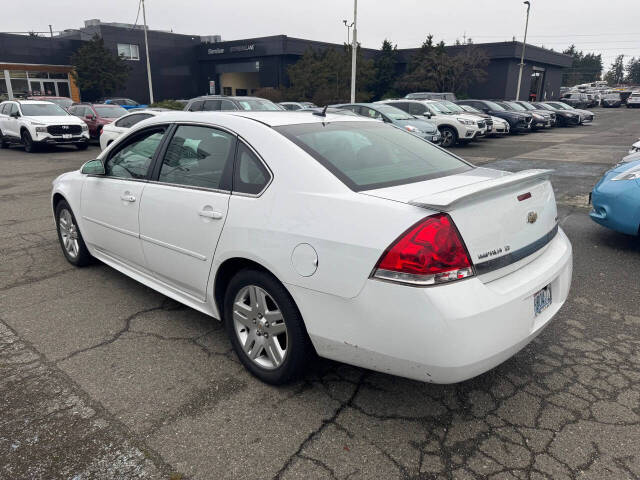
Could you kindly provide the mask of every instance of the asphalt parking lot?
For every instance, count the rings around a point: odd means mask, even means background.
[[[569,300],[551,324],[531,345],[494,370],[462,384],[442,386],[420,383],[323,360],[317,361],[303,380],[286,387],[270,387],[251,377],[237,361],[220,323],[180,305],[101,264],[75,270],[60,253],[50,207],[51,180],[99,154],[97,146],[83,152],[67,147],[27,155],[19,146],[0,152],[0,478],[309,479],[637,479],[640,469],[640,240],[602,229],[588,218],[587,194],[604,171],[621,158],[640,134],[640,111],[597,108],[593,125],[484,140],[454,151],[477,164],[516,171],[528,168],[552,168],[561,224],[574,247],[574,278]]]

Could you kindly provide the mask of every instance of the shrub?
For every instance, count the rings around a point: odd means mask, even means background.
[[[183,110],[184,108],[184,104],[179,102],[175,100],[162,100],[164,101],[154,102],[154,103],[150,105],[150,107],[159,108],[164,108],[174,110]]]

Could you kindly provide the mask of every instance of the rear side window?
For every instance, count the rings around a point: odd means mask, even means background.
[[[238,142],[238,146],[236,156],[236,164],[234,169],[233,184],[233,192],[242,193],[255,195],[259,193],[268,185],[270,178],[270,173],[254,153],[242,142]]]
[[[356,191],[366,190],[410,183],[441,177],[469,170],[473,167],[460,159],[416,136],[392,126],[370,122],[334,122],[327,124],[319,123],[283,126],[274,128],[302,148],[323,165],[350,188]]]
[[[206,100],[204,103],[202,110],[207,111],[218,111],[221,109],[220,100]]]
[[[201,111],[204,102],[200,100],[199,100],[191,103],[188,108],[188,111]]]
[[[154,115],[148,114],[144,114],[136,114],[127,116],[115,122],[115,126],[125,128],[130,128],[134,125],[144,120],[153,116]]]

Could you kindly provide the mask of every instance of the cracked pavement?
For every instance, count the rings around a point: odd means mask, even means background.
[[[626,151],[640,133],[640,116],[637,111],[596,109],[595,125],[484,141],[454,150],[475,163],[504,169],[553,168],[561,224],[574,246],[574,276],[570,299],[543,333],[513,358],[486,374],[457,385],[430,385],[318,359],[301,382],[278,388],[262,384],[246,372],[233,353],[220,323],[173,301],[100,264],[73,269],[60,253],[49,205],[50,181],[58,174],[77,167],[99,153],[93,146],[86,153],[62,148],[28,155],[18,147],[0,151],[0,478],[71,479],[113,478],[218,479],[588,479],[640,479],[640,264],[640,241],[603,229],[589,220],[585,197],[601,174]]]

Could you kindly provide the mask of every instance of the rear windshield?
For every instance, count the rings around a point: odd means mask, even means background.
[[[118,118],[128,113],[127,110],[119,106],[110,106],[104,105],[106,106],[94,106],[96,111],[101,117],[108,118]]]
[[[445,151],[418,137],[398,128],[376,122],[333,122],[328,124],[320,123],[280,126],[275,129],[306,151],[329,170],[352,190],[359,191],[417,182],[458,173],[472,169],[471,165]]]

